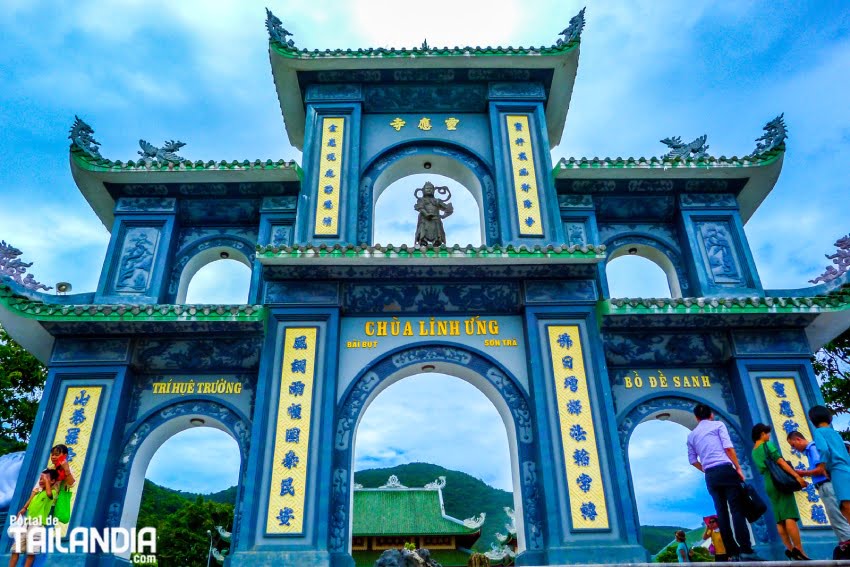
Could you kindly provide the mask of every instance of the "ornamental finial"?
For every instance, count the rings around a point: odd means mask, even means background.
[[[77,116],[75,114],[75,120],[69,133],[69,138],[72,142],[72,146],[79,148],[90,156],[97,159],[103,158],[99,152],[100,143],[94,140],[93,136],[94,132],[90,126]]]
[[[584,7],[575,16],[570,19],[568,27],[558,34],[564,37],[558,39],[556,45],[560,47],[568,44],[579,39],[585,24],[585,13],[586,7]]]
[[[287,39],[288,36],[293,36],[293,34],[283,28],[282,21],[277,17],[266,7],[266,12],[267,16],[265,24],[269,35],[270,40],[274,41],[286,47],[294,48],[294,41],[291,39]]]
[[[426,484],[423,488],[430,489],[441,489],[445,488],[446,484],[446,476],[440,476],[434,481]]]
[[[32,274],[28,274],[23,277],[27,270],[32,264],[21,261],[19,257],[23,254],[21,251],[4,241],[0,241],[0,278],[7,277],[18,284],[30,290],[37,291],[42,288],[45,292],[53,288],[37,282]]]
[[[401,484],[397,476],[395,475],[391,475],[388,480],[386,484],[381,486],[380,488],[402,489],[407,487]]]
[[[165,141],[162,148],[157,147],[140,138],[139,143],[141,151],[136,152],[146,161],[150,161],[157,160],[162,162],[179,163],[188,160],[175,154],[186,144],[180,141],[171,140]]]
[[[825,255],[826,258],[831,260],[837,268],[831,265],[827,267],[822,275],[808,281],[814,284],[830,282],[840,277],[844,274],[850,272],[850,233],[848,235],[836,241],[835,245],[837,249],[836,253],[829,255]]]
[[[683,143],[681,136],[678,136],[662,139],[661,142],[669,147],[671,151],[661,157],[664,159],[698,159],[708,157],[707,151],[709,146],[706,143],[707,139],[707,135],[703,135],[688,143]]]
[[[462,523],[466,527],[470,529],[479,529],[483,524],[486,518],[486,513],[482,512],[479,516],[465,519]]]
[[[426,50],[430,49],[430,47],[427,42],[427,38],[425,38],[422,43],[420,47],[421,50]]]
[[[772,120],[767,123],[763,128],[764,134],[755,140],[757,144],[756,148],[752,155],[756,155],[772,151],[782,146],[787,138],[787,129],[784,120],[784,112]]]

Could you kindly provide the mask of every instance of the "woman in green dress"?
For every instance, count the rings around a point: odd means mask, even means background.
[[[783,469],[790,474],[799,482],[801,487],[805,487],[807,483],[788,462],[783,459],[779,450],[774,443],[770,441],[771,426],[759,422],[752,428],[752,438],[754,445],[752,452],[752,459],[758,470],[763,476],[766,491],[772,506],[779,534],[786,548],[785,555],[791,560],[809,560],[803,551],[797,522],[800,518],[794,494],[781,492],[776,489],[766,463],[768,458],[774,461]]]

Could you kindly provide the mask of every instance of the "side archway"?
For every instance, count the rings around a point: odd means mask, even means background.
[[[381,391],[405,377],[425,372],[434,372],[452,375],[471,383],[493,402],[508,430],[509,447],[514,488],[519,549],[539,550],[543,548],[544,517],[541,487],[538,478],[538,437],[532,425],[530,401],[521,384],[503,368],[479,352],[453,345],[431,345],[406,347],[390,353],[374,361],[356,377],[337,404],[333,458],[333,478],[331,494],[329,548],[332,553],[346,554],[350,552],[354,444],[357,427],[366,408]]]
[[[635,255],[647,259],[661,268],[665,273],[671,297],[676,298],[688,296],[689,290],[689,283],[683,261],[679,253],[660,241],[644,235],[634,234],[621,235],[604,243],[610,251],[607,263],[620,257],[628,255]]]
[[[458,182],[471,192],[479,208],[482,243],[492,244],[499,241],[498,206],[494,180],[489,167],[480,159],[467,149],[455,145],[433,144],[400,145],[386,151],[367,166],[360,180],[357,216],[357,238],[359,242],[373,242],[373,214],[378,197],[392,183],[409,175],[428,173],[439,174]],[[425,162],[430,164],[429,170],[422,169]]]
[[[192,420],[203,420],[203,425],[223,431],[235,440],[239,448],[241,462],[232,530],[234,546],[238,540],[241,515],[241,494],[245,484],[245,474],[250,441],[251,423],[239,411],[221,402],[203,399],[185,399],[157,407],[138,421],[136,426],[126,435],[122,444],[123,450],[118,462],[110,497],[106,521],[107,527],[134,527],[137,521],[147,468],[154,454],[166,441],[181,431],[196,427]]]
[[[635,494],[628,448],[630,438],[639,424],[666,414],[669,421],[680,424],[691,431],[697,425],[693,410],[695,403],[705,403],[710,405],[716,414],[726,425],[745,477],[750,481],[754,478],[754,469],[742,435],[740,422],[723,408],[719,408],[709,400],[686,394],[680,394],[675,396],[665,395],[644,399],[625,409],[618,418],[618,432],[624,459],[628,472],[627,476],[630,489],[630,494],[633,500]],[[756,543],[767,543],[772,540],[765,516],[762,516],[759,520],[751,524]],[[682,447],[683,454],[686,449]]]
[[[235,236],[219,236],[201,238],[178,251],[175,257],[169,280],[168,294],[170,302],[178,304],[185,303],[189,284],[200,269],[212,262],[226,258],[235,260],[252,269],[255,257],[256,244]]]

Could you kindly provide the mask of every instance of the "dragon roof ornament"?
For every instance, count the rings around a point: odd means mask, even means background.
[[[516,555],[516,551],[510,547],[505,545],[499,545],[492,541],[491,546],[491,550],[484,553],[487,558],[492,561],[500,561],[508,557],[513,559]]]
[[[837,268],[833,266],[827,266],[823,274],[814,279],[808,281],[814,284],[830,282],[840,277],[844,274],[850,272],[850,234],[834,242],[837,250],[833,255],[825,255],[826,259],[830,259]]]
[[[769,122],[763,127],[764,133],[760,137],[755,140],[757,144],[753,154],[754,155],[765,153],[778,149],[783,146],[787,136],[787,129],[784,120],[784,112]]]
[[[230,541],[232,534],[231,532],[227,531],[221,526],[215,526],[215,528],[220,538],[225,541]]]
[[[423,488],[430,489],[441,489],[445,488],[446,484],[446,476],[440,476],[434,481],[426,484]]]
[[[139,143],[141,150],[137,152],[146,162],[151,162],[155,160],[162,162],[166,162],[178,164],[188,160],[176,154],[182,147],[186,145],[184,142],[172,140],[165,141],[162,147],[157,147],[140,138]]]
[[[703,135],[688,143],[683,143],[681,136],[677,136],[666,138],[659,141],[669,147],[671,151],[664,155],[662,159],[699,159],[708,157],[707,151],[709,146],[706,143],[707,139],[707,135]]]
[[[94,130],[86,123],[75,114],[75,120],[69,132],[69,138],[72,142],[72,145],[78,148],[93,158],[101,159],[102,157],[99,151],[100,143],[93,139]]]
[[[294,35],[284,28],[281,20],[277,17],[266,7],[266,13],[267,15],[265,24],[271,41],[277,42],[283,46],[293,48],[295,47],[293,39],[286,39]]]
[[[558,34],[563,37],[558,39],[556,45],[559,46],[564,46],[580,39],[581,34],[585,24],[585,7],[580,10],[577,15],[576,15],[570,19],[568,27]]]
[[[34,279],[33,274],[27,274],[24,278],[23,276],[32,263],[26,263],[20,260],[22,252],[4,241],[0,241],[0,278],[7,277],[18,284],[30,290],[37,291],[42,288],[45,292],[53,288],[42,284]]]
[[[378,488],[402,489],[407,488],[406,486],[402,485],[396,475],[391,475],[386,483]]]
[[[486,513],[482,512],[478,517],[474,516],[470,518],[464,519],[462,523],[466,527],[470,529],[479,529],[483,524],[486,518]]]

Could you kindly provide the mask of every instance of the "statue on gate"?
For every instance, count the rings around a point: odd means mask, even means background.
[[[453,205],[447,201],[452,197],[449,188],[445,186],[436,187],[430,182],[426,182],[424,186],[415,190],[414,195],[417,199],[414,209],[419,213],[414,243],[418,246],[441,246],[447,243],[442,221],[453,213]]]

